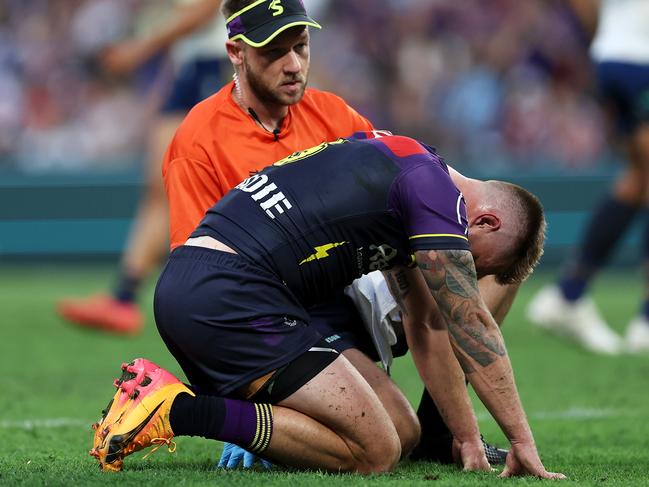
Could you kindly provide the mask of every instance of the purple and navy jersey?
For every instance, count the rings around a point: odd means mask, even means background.
[[[192,236],[209,235],[227,244],[243,256],[274,273],[307,305],[321,301],[362,274],[399,265],[413,265],[415,250],[450,249],[469,250],[466,206],[461,193],[451,180],[447,166],[432,148],[406,137],[367,132],[295,153],[243,181],[210,209]]]

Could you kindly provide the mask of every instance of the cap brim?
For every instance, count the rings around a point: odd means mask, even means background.
[[[287,15],[262,25],[243,34],[238,34],[230,39],[235,40],[241,39],[247,44],[256,48],[265,46],[280,34],[286,30],[298,26],[308,26],[321,29],[321,25],[306,15],[300,14],[294,15]]]

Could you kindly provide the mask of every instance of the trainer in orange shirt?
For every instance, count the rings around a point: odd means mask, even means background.
[[[306,87],[309,67],[309,27],[320,28],[318,24],[307,16],[300,0],[226,0],[222,6],[228,29],[227,51],[235,70],[234,80],[212,96],[195,106],[180,126],[167,151],[163,165],[163,176],[170,207],[170,239],[172,249],[184,243],[203,217],[206,211],[230,189],[254,172],[292,153],[360,131],[372,130],[372,124],[335,95]],[[369,356],[375,356],[371,340],[364,330],[360,316],[349,299],[341,294],[335,301],[311,310],[311,324],[354,364],[380,398],[394,423],[401,442],[403,457],[419,442],[420,426],[412,407],[390,378],[376,366]],[[422,412],[434,435],[444,437],[441,444],[431,443],[427,450],[440,449],[444,451],[426,451],[426,458],[451,460],[451,436],[428,395]]]
[[[163,175],[170,206],[170,233],[172,249],[184,243],[210,207],[230,189],[256,171],[294,152],[361,131],[372,130],[372,124],[335,95],[305,87],[308,67],[308,31],[304,28],[295,40],[295,30],[288,31],[271,44],[273,51],[280,42],[287,61],[275,75],[278,102],[271,105],[257,98],[245,75],[239,73],[233,81],[194,108],[179,128],[167,152],[163,166]],[[230,41],[228,51],[233,64],[243,57],[241,44]],[[264,59],[268,56],[262,48],[249,50],[249,56]],[[296,41],[298,46],[294,52],[289,52]]]

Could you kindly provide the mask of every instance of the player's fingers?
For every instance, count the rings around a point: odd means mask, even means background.
[[[485,457],[485,459],[476,459],[473,461],[467,461],[464,466],[463,471],[490,471],[491,468]]]
[[[245,452],[243,456],[243,464],[244,468],[252,468],[253,465],[255,460],[255,456],[249,452]]]
[[[543,478],[555,480],[566,480],[567,476],[561,473],[549,472],[545,472],[545,474]]]
[[[266,469],[271,469],[273,466],[274,465],[270,462],[266,460],[262,459],[260,459],[262,466]]]

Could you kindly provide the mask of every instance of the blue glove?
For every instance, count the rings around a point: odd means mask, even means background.
[[[268,469],[272,468],[272,463],[257,457],[253,454],[234,444],[228,443],[224,443],[224,447],[218,465],[217,463],[217,468],[236,469],[241,463],[242,458],[243,460],[243,468],[247,469],[253,467],[255,461],[259,461],[264,469]]]

